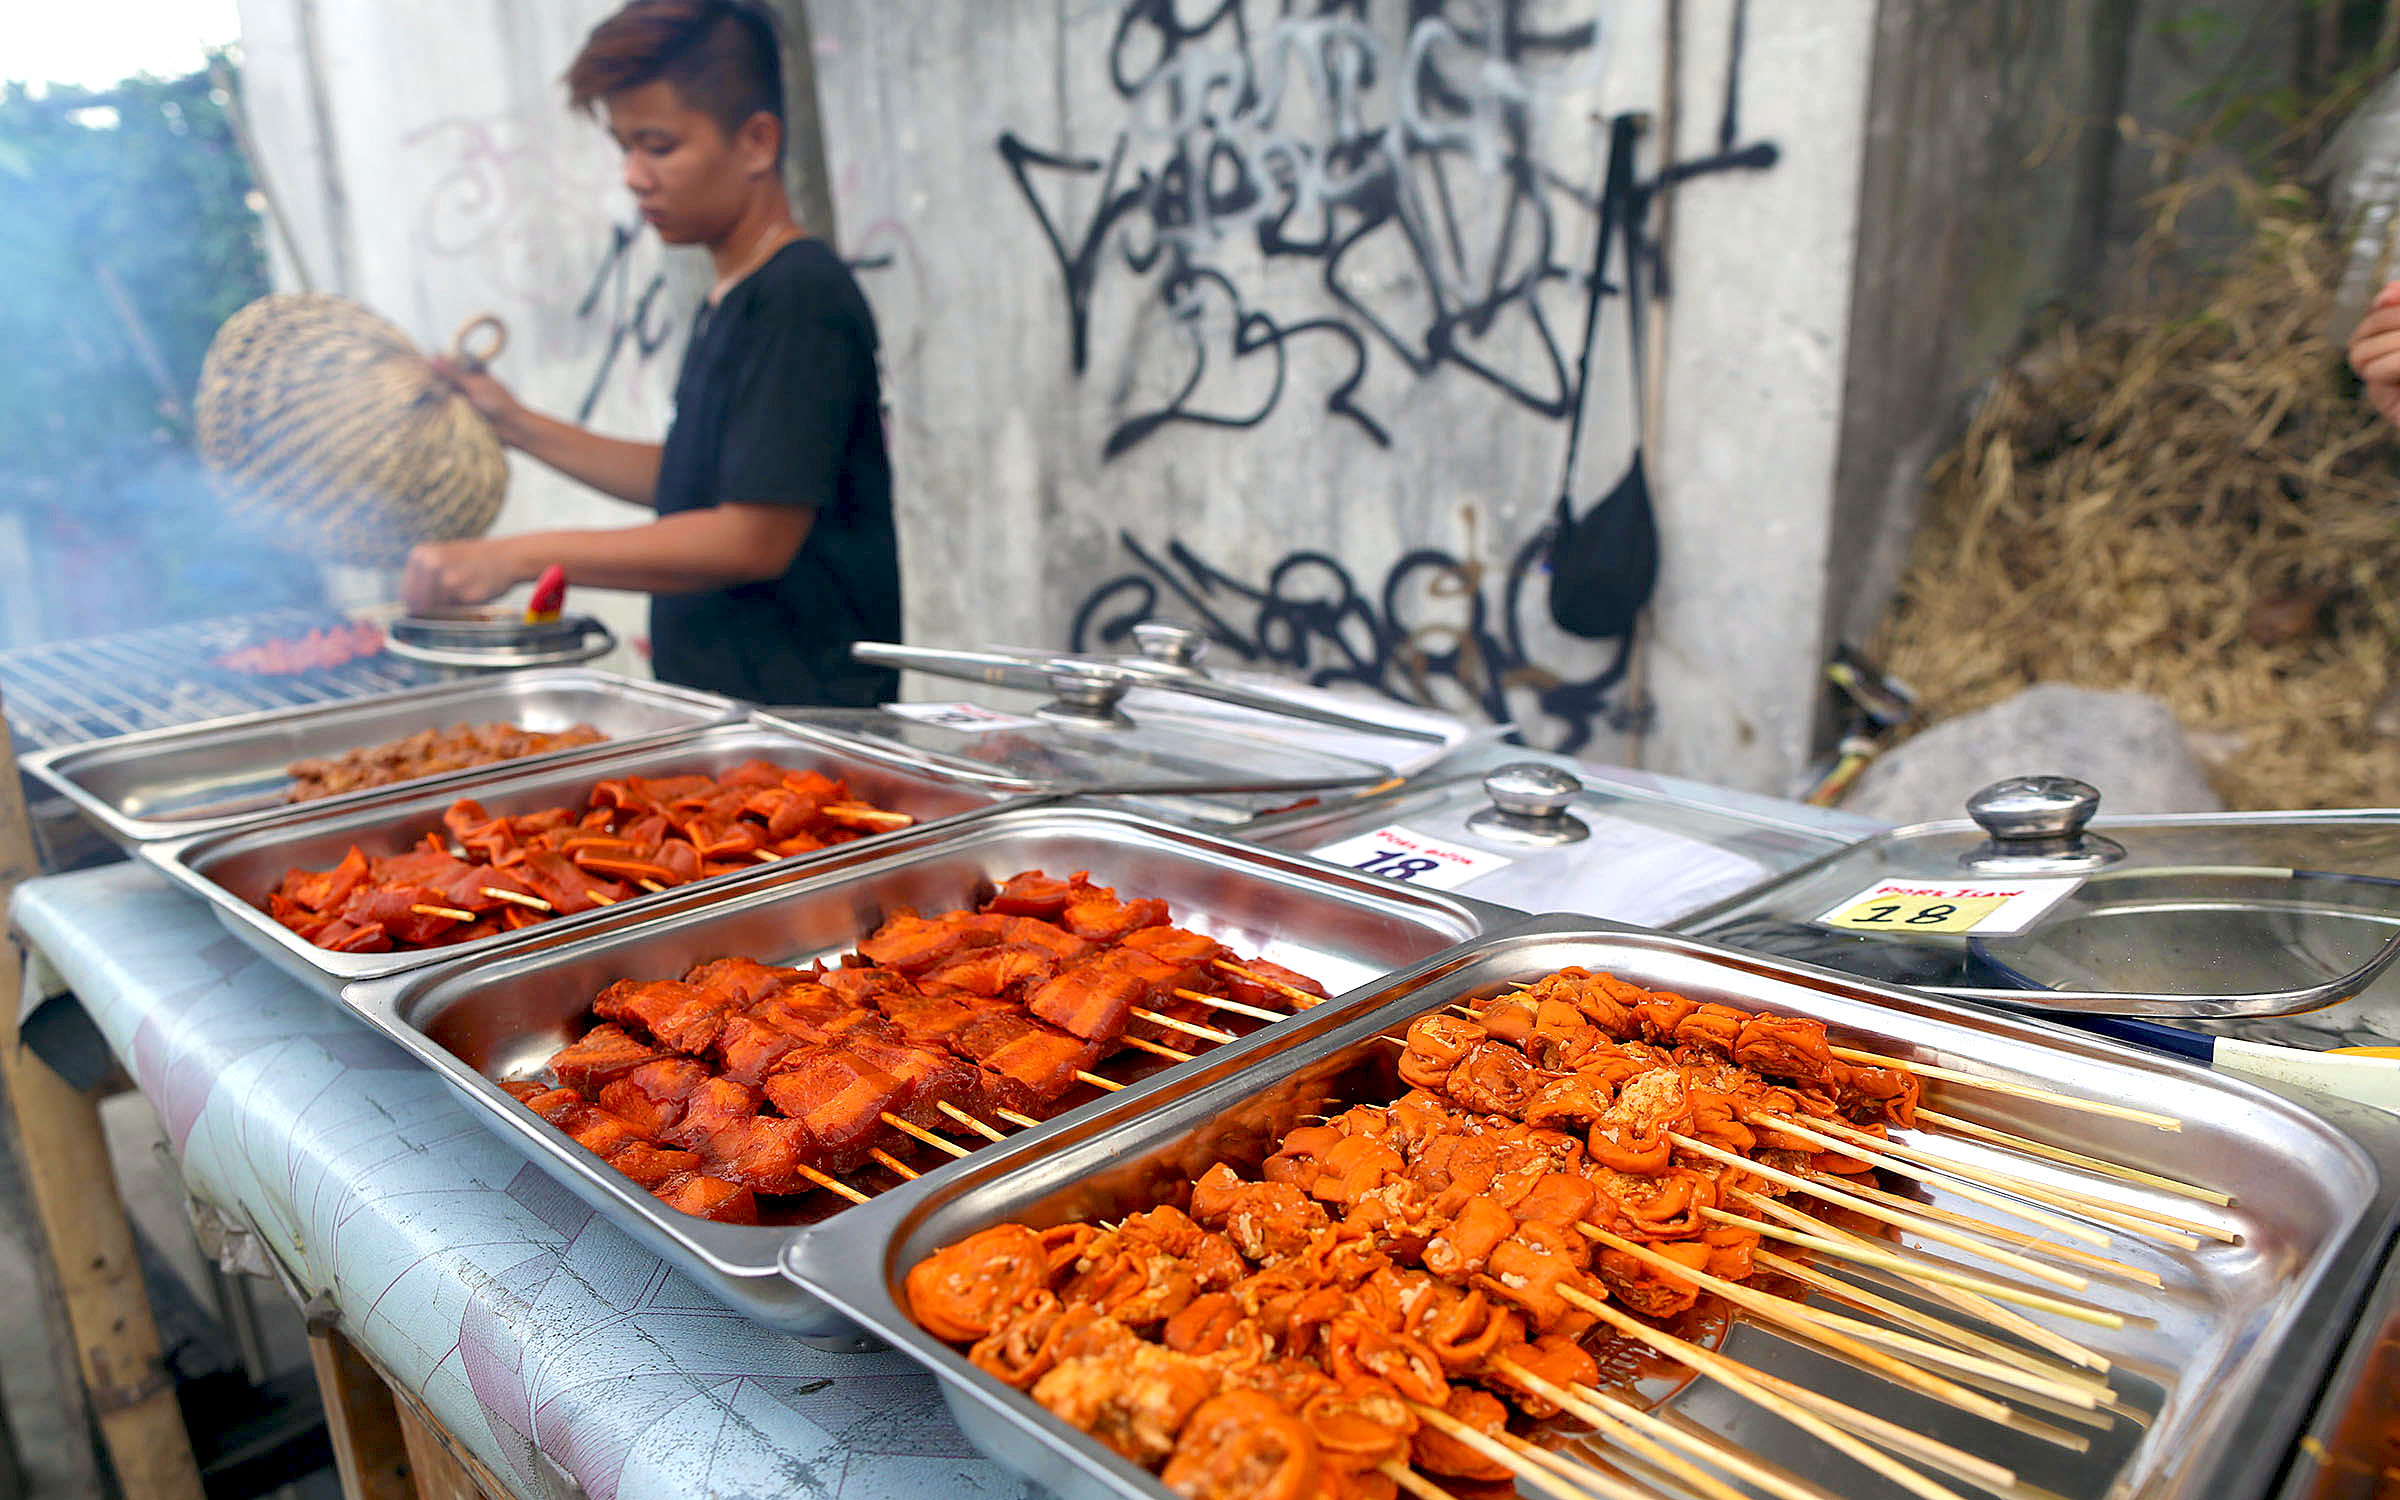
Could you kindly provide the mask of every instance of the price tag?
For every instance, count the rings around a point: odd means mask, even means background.
[[[1514,860],[1489,851],[1443,843],[1394,824],[1315,849],[1315,857],[1387,878],[1439,889],[1454,889],[1477,876],[1511,865]]]
[[[998,712],[970,702],[927,702],[889,703],[882,705],[887,712],[915,721],[970,734],[1037,728],[1038,721],[1029,717]]]
[[[1949,935],[2003,935],[2021,932],[2082,883],[2080,877],[2012,881],[1882,881],[1845,900],[1815,920],[1817,925],[1851,931]]]

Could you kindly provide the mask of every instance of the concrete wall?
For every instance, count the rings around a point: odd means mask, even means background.
[[[1105,646],[1145,607],[1215,627],[1221,656],[1249,654],[1460,705],[1501,697],[1537,742],[1623,756],[1616,646],[1571,640],[1548,627],[1534,541],[1557,495],[1608,116],[1661,102],[1660,5],[1373,0],[1338,20],[1287,20],[1270,0],[1201,7],[1140,1],[1009,0],[972,9],[811,0],[828,160],[844,237],[885,325],[915,637]],[[1664,558],[1646,670],[1652,764],[1736,785],[1781,788],[1800,764],[1815,690],[1873,0],[1751,5],[1692,0],[1680,40],[1679,157],[1704,163],[1675,189],[1662,450],[1651,456]],[[1583,510],[1628,467],[1635,440],[1623,302],[1612,300],[1597,337],[1576,506]],[[1205,162],[1216,187],[1195,193],[1190,167]],[[1640,173],[1656,174],[1656,137],[1641,146]]]

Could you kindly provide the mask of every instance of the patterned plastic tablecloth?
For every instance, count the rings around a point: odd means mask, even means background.
[[[135,864],[32,880],[17,892],[17,927],[80,999],[161,1117],[193,1193],[256,1230],[306,1293],[330,1293],[345,1333],[401,1379],[458,1440],[528,1497],[645,1500],[649,1497],[838,1497],[843,1500],[1040,1493],[975,1453],[953,1424],[933,1382],[897,1354],[824,1354],[735,1313],[607,1223],[485,1128],[437,1077],[331,1001],[303,988],[222,928],[205,907]]]

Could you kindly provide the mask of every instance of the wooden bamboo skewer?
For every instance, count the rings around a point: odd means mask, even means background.
[[[1918,1202],[1864,1183],[1845,1179],[1841,1184],[1847,1190],[1883,1204],[1919,1214],[1997,1238],[2021,1250],[2031,1250],[2155,1288],[2163,1288],[2163,1278],[2154,1272],[2069,1246],[2060,1245],[1939,1206]]]
[[[539,897],[495,887],[485,886],[480,888],[480,893],[488,898],[516,904],[531,909],[554,914],[557,908],[550,902]]]
[[[647,891],[653,893],[661,892],[665,889],[664,885],[648,877],[637,877],[637,884]]]
[[[1228,960],[1218,959],[1210,961],[1214,967],[1233,974],[1270,991],[1282,994],[1303,1010],[1325,1003],[1327,997],[1315,995],[1293,986],[1257,973]]]
[[[824,803],[822,812],[895,829],[913,825],[916,820],[909,814],[877,808],[867,804],[852,802]]]
[[[2022,1153],[2130,1183],[2155,1188],[2163,1192],[2225,1207],[2235,1203],[2235,1196],[2181,1180],[2130,1167],[2018,1135],[1968,1119],[1919,1106],[1913,1113],[1918,1122],[1931,1122],[1943,1129]]]
[[[1506,1359],[1494,1359],[1491,1368],[1594,1426],[1600,1432],[1715,1500],[1745,1500],[1738,1491],[1681,1456],[1667,1451],[1663,1446],[1576,1393]],[[1785,1500],[1807,1500],[1806,1496],[1794,1497],[1786,1494]]]
[[[1139,1037],[1125,1035],[1118,1038],[1121,1044],[1140,1051],[1178,1062],[1190,1062],[1194,1056]]]
[[[1128,1015],[1195,1037],[1219,1044],[1236,1040],[1234,1034],[1193,1022],[1177,1019],[1154,1010],[1135,1007],[1128,1011]]]
[[[1396,1486],[1421,1500],[1456,1500],[1449,1492],[1398,1460],[1385,1459],[1377,1469],[1393,1480]]]
[[[1000,1119],[1023,1128],[1030,1128],[1040,1125],[1040,1121],[1016,1111],[1001,1107],[994,1107],[994,1114]]]
[[[589,900],[603,907],[615,905],[618,898],[607,896],[595,890],[589,890],[584,893]]]
[[[2069,1290],[2082,1291],[2089,1287],[2088,1277],[2048,1266],[2008,1250],[1979,1243],[1954,1230],[1921,1217],[1881,1207],[1841,1189],[1773,1167],[1682,1134],[1670,1131],[1667,1138],[1683,1149],[1805,1193],[2007,1267],[2022,1274]]]
[[[1006,1140],[1004,1133],[946,1100],[938,1100],[935,1105],[944,1115],[964,1125],[994,1142]]]
[[[1951,1082],[2094,1114],[2133,1121],[2168,1131],[2180,1131],[2183,1123],[2174,1116],[2070,1095],[2028,1084],[2022,1084],[1844,1046],[1830,1046],[1829,1051],[1836,1059],[1871,1066],[1894,1068],[1928,1078]]]
[[[1867,1345],[1875,1341],[1924,1361],[1936,1361],[2072,1404],[2097,1406],[2097,1398],[2082,1387],[2033,1375],[2014,1366],[1973,1356],[1923,1339],[1809,1307],[1802,1303],[1681,1265],[1649,1247],[1584,1222],[1574,1226],[1587,1237],[1638,1260],[1650,1268],[1713,1293],[1771,1323],[1796,1331],[1886,1378],[1965,1411],[2005,1424],[2013,1413],[2006,1407]]]
[[[1555,1493],[1562,1493],[1579,1500],[1595,1495],[1605,1500],[1656,1500],[1655,1496],[1622,1484],[1595,1469],[1571,1482],[1550,1470],[1526,1460],[1505,1445],[1441,1409],[1409,1399],[1406,1404],[1419,1420],[1506,1468],[1522,1479],[1527,1479]],[[1397,1461],[1386,1461],[1399,1468]]]
[[[1909,1306],[1760,1246],[1751,1251],[1752,1262],[1828,1295],[1837,1297],[1902,1326],[1915,1328],[1926,1335],[2055,1381],[2078,1385],[2092,1395],[2094,1408],[2112,1393],[2105,1381],[2085,1370],[2061,1364]]]
[[[1272,1022],[1288,1019],[1289,1013],[1278,1012],[1190,989],[1177,988],[1170,991],[1175,997],[1252,1018]]]
[[[2105,1326],[2121,1326],[2122,1319],[2066,1301],[1942,1266],[1930,1261],[1872,1247],[1860,1238],[1843,1240],[1714,1208],[1700,1209],[1702,1216],[1840,1258],[1859,1261],[1911,1278],[1955,1286],[2044,1311]],[[1773,1200],[1735,1192],[1734,1200],[1755,1203],[1766,1213],[1784,1207]]]
[[[1664,1444],[1671,1444],[1783,1500],[1839,1500],[1812,1483],[1763,1464],[1745,1450],[1727,1443],[1704,1429],[1692,1431],[1637,1408],[1610,1393],[1594,1387],[1576,1387],[1571,1390],[1578,1404],[1566,1408],[1598,1426],[1591,1412],[1598,1411]]]
[[[2239,1232],[2123,1202],[2099,1202],[2082,1193],[2045,1184],[1994,1168],[1966,1166],[1953,1159],[1909,1144],[1870,1137],[1846,1124],[1837,1126],[1827,1122],[1822,1128],[1846,1136],[1854,1134],[1873,1141],[1891,1154],[1959,1176],[1972,1176],[1975,1180],[1997,1188],[2090,1217],[2129,1231],[2197,1248],[2186,1241],[2194,1234],[2229,1243],[2239,1242]]]
[[[796,1170],[804,1177],[817,1186],[847,1199],[855,1204],[864,1204],[870,1201],[868,1195],[806,1164],[796,1164]]]
[[[1127,1086],[1085,1069],[1076,1069],[1072,1075],[1079,1080],[1109,1092],[1120,1091]]]
[[[870,1149],[869,1155],[872,1159],[906,1180],[916,1180],[922,1175],[880,1147]]]
[[[1770,1390],[1753,1378],[1750,1368],[1634,1319],[1606,1302],[1563,1284],[1558,1290],[1562,1298],[1657,1351],[1684,1364],[1796,1426],[1926,1500],[1964,1500],[1957,1493],[1831,1423],[1818,1413],[1820,1403],[1863,1418],[1864,1414],[1825,1397],[1806,1403]],[[1960,1452],[1957,1458],[2005,1474],[1999,1467]],[[2014,1483],[2012,1473],[2002,1483]]]
[[[1735,1189],[1733,1199],[1779,1220],[1775,1225],[1709,1208],[1702,1215],[1744,1225],[1756,1232],[1893,1274],[1957,1307],[1960,1298],[1970,1299],[1962,1308],[2074,1363],[2104,1373],[2112,1367],[2106,1357],[1999,1304],[2005,1302],[2089,1321],[2091,1312],[2080,1305],[1954,1270],[1919,1257],[1909,1256],[1875,1246],[1859,1235],[1770,1198]]]
[[[1991,1169],[1978,1169],[1980,1179],[2027,1198],[2069,1210],[2136,1235],[2189,1249],[2199,1249],[2199,1234],[2228,1243],[2237,1243],[2240,1237],[2236,1231],[2127,1204],[2106,1205],[2090,1201],[2045,1185]],[[1950,1166],[1950,1159],[1898,1143],[1891,1143],[1914,1158]]]
[[[885,1110],[879,1117],[883,1123],[912,1137],[947,1153],[956,1158],[962,1158],[970,1154],[970,1148],[963,1147],[940,1136],[908,1122]]]
[[[2017,1491],[2018,1481],[2012,1472],[1884,1418],[1853,1408],[1843,1408],[1840,1413],[1824,1412],[1824,1418],[1863,1438],[1995,1493]],[[1829,1403],[1826,1398],[1805,1386],[1759,1369],[1751,1374],[1766,1389],[1810,1410]],[[1991,1470],[2008,1477],[1998,1480]]]
[[[1496,1437],[1506,1447],[1579,1489],[1586,1475],[1598,1475],[1631,1483],[1653,1483],[1663,1472],[1656,1467],[1630,1458],[1623,1452],[1611,1452],[1595,1444],[1595,1451],[1572,1458],[1549,1450],[1503,1429]],[[1709,1500],[1724,1500],[1712,1491]],[[1746,1500],[1736,1492],[1730,1500]]]
[[[462,923],[473,923],[476,919],[476,914],[463,909],[433,904],[417,903],[408,907],[412,913],[425,916],[438,916]]]
[[[1858,1265],[1826,1266],[1824,1273],[1846,1287],[1863,1280],[1901,1291],[1933,1297],[2041,1348],[2097,1372],[2112,1368],[2109,1361],[2049,1329],[1975,1293],[1937,1285],[1914,1285],[1897,1274]],[[2146,1430],[2151,1416],[2120,1398],[2111,1389],[2094,1413],[2059,1407],[2059,1414],[2107,1432],[2114,1424],[2113,1419],[2125,1419]]]
[[[1840,1154],[2042,1226],[2103,1249],[2114,1243],[2107,1234],[2088,1228],[2042,1208],[2018,1202],[1988,1189],[1989,1177],[1969,1175],[1974,1169],[1946,1165],[1940,1168],[1925,1165],[1910,1155],[1880,1149],[1881,1138],[1828,1121],[1819,1125],[1803,1124],[1786,1115],[1744,1110],[1743,1120],[1804,1139],[1824,1150]]]
[[[755,849],[750,851],[753,858],[759,862],[764,863],[779,862],[784,856],[773,851],[762,849]]]

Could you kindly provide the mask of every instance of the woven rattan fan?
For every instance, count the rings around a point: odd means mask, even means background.
[[[236,313],[218,331],[204,361],[195,403],[199,447],[237,514],[303,529],[325,560],[361,566],[396,565],[416,542],[476,536],[489,528],[503,500],[508,475],[502,447],[485,419],[434,371],[401,330],[354,302],[322,293],[283,293],[260,298]],[[503,325],[489,316],[470,321],[456,336],[452,358],[476,366],[495,358],[506,342]]]

